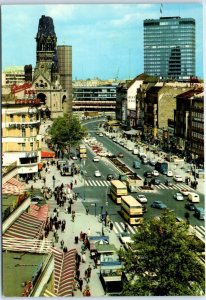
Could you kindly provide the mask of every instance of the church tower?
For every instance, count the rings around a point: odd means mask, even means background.
[[[52,18],[44,15],[42,15],[39,21],[38,32],[37,31],[36,42],[36,67],[34,73],[34,79],[40,75],[41,74],[43,74],[45,78],[51,82],[55,82],[58,78],[58,69],[57,46],[57,39]]]

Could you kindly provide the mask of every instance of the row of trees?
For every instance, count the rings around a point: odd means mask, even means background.
[[[123,289],[123,296],[185,296],[187,295],[194,296],[204,295],[205,287],[205,270],[204,265],[200,258],[204,249],[203,243],[194,236],[188,233],[188,225],[185,221],[177,222],[175,215],[172,211],[165,210],[160,217],[152,219],[142,225],[134,236],[134,242],[129,250],[121,250],[120,255],[124,264],[125,273],[127,274],[127,280]]]

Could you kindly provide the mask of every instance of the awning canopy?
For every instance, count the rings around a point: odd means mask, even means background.
[[[51,251],[53,251],[54,257],[54,291],[57,296],[68,297],[66,296],[71,296],[73,295],[74,285],[74,281],[76,266],[76,249],[69,250],[69,251],[65,253],[61,250],[55,248]]]
[[[140,131],[133,129],[132,129],[128,131],[123,131],[125,134],[130,135],[135,135]]]
[[[49,149],[44,149],[46,150],[42,150],[41,153],[41,158],[54,158],[55,156],[55,152]]]
[[[7,182],[2,185],[2,194],[12,194],[17,195],[22,194],[25,190],[26,187],[24,183],[21,182],[14,178],[11,178],[11,179],[7,181]]]
[[[39,220],[46,222],[48,216],[49,206],[48,204],[42,205],[44,206],[40,206],[33,204],[32,205],[31,203],[30,208],[29,214],[35,217]]]

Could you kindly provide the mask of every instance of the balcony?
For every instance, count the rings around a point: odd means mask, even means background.
[[[6,123],[5,126],[7,128],[14,128],[12,129],[16,128],[19,129],[28,128],[32,128],[39,127],[41,122],[39,121],[41,120],[34,120],[36,121],[24,122],[17,122],[13,123],[15,122]]]

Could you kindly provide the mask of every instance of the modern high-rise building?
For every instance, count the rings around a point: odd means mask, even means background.
[[[64,45],[58,45],[57,48],[58,65],[60,78],[61,86],[62,84],[63,89],[66,89],[68,93],[68,99],[65,106],[64,112],[72,112],[72,46]]]
[[[159,19],[144,20],[144,72],[150,75],[157,76],[163,79],[189,80],[191,76],[195,76],[195,20],[191,18],[171,17],[162,17]]]

